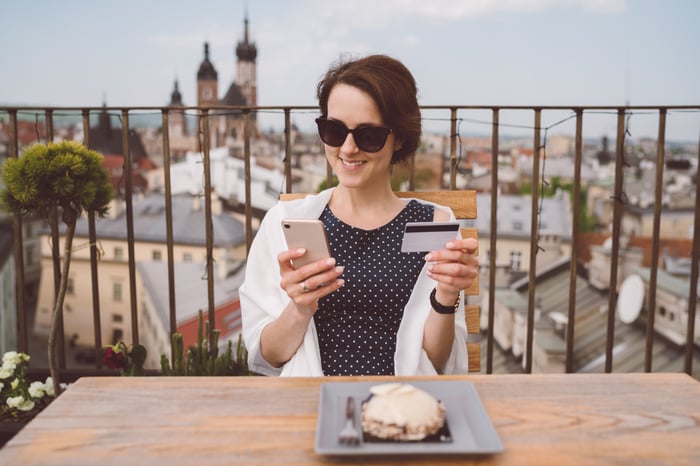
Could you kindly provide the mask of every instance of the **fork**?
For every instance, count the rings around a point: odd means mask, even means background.
[[[355,401],[352,396],[348,396],[346,408],[346,421],[344,427],[340,432],[338,438],[340,444],[354,446],[359,445],[360,441],[360,434],[355,425]]]

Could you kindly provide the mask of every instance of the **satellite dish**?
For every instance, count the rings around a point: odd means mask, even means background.
[[[617,303],[617,309],[620,320],[624,323],[629,324],[635,321],[641,311],[644,302],[645,294],[644,283],[639,275],[631,275],[625,279],[620,288]]]

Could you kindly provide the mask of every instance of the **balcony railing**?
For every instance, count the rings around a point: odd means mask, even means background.
[[[653,226],[649,293],[646,305],[646,342],[644,350],[644,371],[651,371],[655,336],[654,325],[657,301],[658,265],[660,258],[660,224],[663,213],[663,192],[664,168],[668,160],[666,139],[668,115],[700,113],[700,105],[678,106],[607,106],[585,107],[543,106],[423,106],[425,123],[444,126],[443,131],[449,131],[449,153],[443,155],[449,181],[443,187],[447,189],[465,189],[458,185],[459,164],[463,151],[459,125],[467,121],[476,121],[490,131],[491,170],[489,251],[497,251],[499,244],[498,210],[499,206],[499,155],[503,141],[502,128],[517,128],[530,134],[534,156],[532,160],[531,235],[528,274],[529,281],[526,317],[527,327],[523,366],[526,373],[533,370],[533,339],[537,304],[535,290],[541,204],[540,187],[548,182],[542,175],[545,161],[547,131],[554,127],[542,125],[544,116],[565,114],[564,120],[574,123],[574,163],[568,305],[567,313],[565,367],[567,372],[573,372],[577,276],[581,234],[579,222],[584,146],[583,123],[602,114],[615,121],[614,177],[609,280],[611,289],[608,300],[605,352],[605,372],[613,372],[618,274],[624,201],[625,160],[629,115],[643,113],[655,118],[657,127],[655,188],[653,199]],[[174,111],[187,112],[197,117],[203,158],[204,204],[205,209],[208,292],[208,319],[214,323],[213,248],[210,153],[212,136],[211,120],[233,112],[242,120],[245,193],[243,201],[245,220],[246,248],[249,249],[254,236],[251,196],[251,144],[254,114],[277,113],[284,119],[284,192],[291,192],[293,152],[291,116],[316,112],[316,107],[221,107],[96,107],[92,108],[56,107],[0,107],[0,119],[5,119],[9,126],[8,156],[17,157],[19,153],[18,122],[21,117],[32,114],[36,123],[42,122],[45,128],[42,135],[37,129],[37,139],[53,141],[56,115],[76,114],[81,116],[84,142],[88,146],[90,119],[98,113],[107,111],[120,117],[125,167],[131,167],[133,162],[129,146],[130,118],[143,112],[159,113],[161,118],[166,219],[170,322],[171,334],[176,330],[173,224],[171,182],[170,118]],[[696,174],[695,208],[690,273],[687,300],[687,326],[685,333],[683,370],[692,375],[697,344],[694,340],[698,289],[698,259],[700,248],[700,216],[697,209],[700,187]],[[133,181],[131,169],[125,169],[124,176],[128,245],[129,293],[133,342],[139,343],[139,320],[136,290],[136,261],[134,255]],[[22,218],[15,214],[13,223],[16,270],[17,339],[19,351],[27,351],[29,336],[24,281]],[[481,312],[485,318],[485,372],[493,372],[497,255],[493,253],[486,260],[488,278],[482,286],[489,297]],[[96,351],[101,347],[100,312],[97,241],[94,217],[89,217],[90,264]],[[511,112],[528,115],[529,124],[510,125],[501,118]],[[415,170],[411,163],[407,190],[415,190]],[[53,259],[59,258],[58,238],[53,237]],[[482,115],[481,120],[469,120],[472,113]],[[327,183],[332,184],[332,172],[327,169]],[[59,270],[53,273],[57,288]],[[439,115],[435,119],[426,118],[427,114]],[[61,341],[59,350],[61,355],[65,344]]]

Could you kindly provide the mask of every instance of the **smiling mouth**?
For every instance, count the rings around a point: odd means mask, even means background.
[[[366,161],[349,161],[339,157],[339,159],[343,165],[354,168],[362,165],[366,163]]]

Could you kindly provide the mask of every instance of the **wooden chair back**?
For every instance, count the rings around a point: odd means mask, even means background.
[[[457,219],[475,219],[477,215],[476,192],[472,190],[447,190],[445,191],[402,191],[394,193],[400,198],[414,198],[436,203],[451,208]],[[468,333],[467,349],[468,353],[468,364],[469,372],[481,372],[480,315],[480,309],[478,305],[466,304],[465,309],[465,317]],[[465,296],[479,296],[479,282],[477,277],[470,287],[464,290]],[[285,201],[304,198],[308,193],[284,193],[280,195],[280,200]],[[470,237],[478,240],[477,228],[461,228],[462,237]]]

